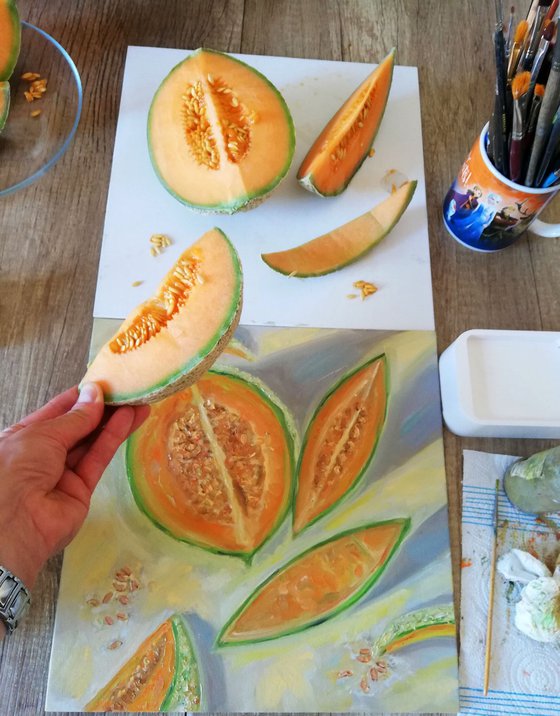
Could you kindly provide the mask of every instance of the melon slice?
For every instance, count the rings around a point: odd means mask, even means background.
[[[453,605],[436,605],[411,612],[393,621],[374,645],[373,650],[376,655],[381,655],[388,652],[393,652],[414,644],[434,638],[449,637],[456,637],[456,631]]]
[[[219,635],[217,643],[221,646],[260,642],[295,633],[321,623],[348,608],[367,592],[379,578],[402,541],[410,526],[410,519],[394,519],[353,528],[312,547],[275,572],[259,586],[227,623]]]
[[[148,119],[148,141],[151,160],[158,178],[173,196],[191,208],[202,212],[231,213],[254,206],[272,191],[286,174],[292,161],[295,144],[294,127],[288,107],[278,90],[260,73],[248,65],[226,54],[206,49],[199,49],[174,68],[163,81],[153,98]]]
[[[389,234],[402,216],[411,200],[417,185],[417,181],[408,181],[386,199],[366,213],[343,225],[302,245],[283,251],[262,254],[261,258],[274,270],[285,275],[300,277],[310,277],[328,274],[356,261],[367,253],[385,237]]]
[[[225,348],[238,323],[242,304],[242,273],[238,255],[227,237],[215,227],[184,252],[163,280],[154,296],[137,307],[127,318],[116,333],[101,349],[89,367],[82,382],[93,381],[100,383],[108,404],[131,404],[152,403],[195,382]]]
[[[368,155],[379,128],[385,109],[391,85],[395,55],[394,47],[388,55],[345,102],[324,128],[304,159],[298,171],[297,178],[303,187],[322,196],[338,195],[343,192]]]
[[[384,354],[369,361],[339,381],[322,400],[309,423],[304,439],[297,471],[297,490],[293,520],[293,530],[297,533],[312,524],[335,506],[357,484],[371,461],[384,425],[387,411],[388,387],[386,358]]]
[[[21,26],[18,12],[15,0],[0,0],[0,82],[7,80],[11,77],[19,55],[21,40]]]
[[[182,617],[176,615],[166,621],[141,644],[135,653],[100,692],[84,707],[86,712],[108,712],[199,711],[201,702],[201,683],[197,661],[188,629]]]
[[[9,82],[3,80],[0,84],[0,133],[4,127],[8,117],[10,102],[10,89]]]
[[[284,519],[291,502],[295,458],[295,427],[288,410],[262,382],[244,372],[224,368],[210,370],[192,387],[167,398],[154,406],[148,419],[128,441],[126,458],[129,481],[137,505],[159,528],[175,538],[218,553],[236,555],[248,561],[273,533]]]

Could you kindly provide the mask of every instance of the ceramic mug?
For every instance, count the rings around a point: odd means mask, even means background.
[[[489,159],[486,150],[488,123],[475,142],[458,175],[448,191],[443,204],[443,216],[445,227],[452,237],[462,244],[476,251],[491,252],[503,249],[510,245],[528,229],[541,237],[560,237],[560,224],[548,224],[536,218],[560,189],[560,185],[547,188],[535,188],[523,186],[506,178],[498,172]]]

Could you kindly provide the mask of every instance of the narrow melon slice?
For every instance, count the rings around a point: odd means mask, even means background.
[[[351,606],[367,592],[379,578],[402,541],[410,526],[410,519],[394,519],[353,528],[312,547],[275,572],[259,586],[227,623],[219,635],[217,643],[221,646],[260,642],[295,633],[321,623]]]
[[[10,102],[10,89],[9,82],[3,80],[0,84],[0,133],[4,127],[8,117]]]
[[[321,276],[338,270],[356,261],[367,253],[385,237],[389,234],[402,216],[411,200],[417,185],[417,181],[408,181],[386,199],[366,213],[343,225],[302,245],[283,251],[261,254],[262,260],[274,270],[285,275],[300,277]]]
[[[388,386],[386,358],[384,354],[369,361],[339,381],[325,396],[314,413],[305,435],[297,472],[297,492],[294,510],[293,525],[296,534],[312,524],[335,506],[357,483],[371,461],[385,422],[388,397]]]
[[[0,82],[10,78],[16,65],[20,50],[21,38],[21,26],[18,12],[15,0],[0,0]]]
[[[100,692],[84,707],[87,712],[108,712],[199,711],[201,707],[201,683],[197,661],[188,629],[182,617],[176,615],[166,621],[140,645],[135,653]]]
[[[436,605],[411,612],[393,621],[374,645],[373,650],[376,655],[382,655],[388,652],[394,652],[410,645],[434,638],[447,637],[456,637],[456,631],[453,605]]]
[[[213,369],[199,379],[195,385],[168,398],[154,406],[148,419],[128,441],[126,456],[127,470],[133,496],[139,508],[160,528],[172,537],[218,553],[238,556],[248,561],[273,533],[284,519],[291,502],[295,458],[295,427],[288,410],[264,384],[252,376],[234,369]]]
[[[308,190],[323,196],[333,196],[343,192],[368,155],[377,133],[384,113],[391,85],[395,55],[394,47],[387,56],[346,101],[327,124],[305,157],[298,171],[297,177],[301,185]]]
[[[213,228],[184,252],[163,280],[154,296],[136,308],[127,318],[116,333],[101,349],[89,367],[81,383],[92,380],[101,384],[107,404],[131,404],[152,403],[195,382],[210,366],[225,348],[239,321],[242,303],[242,274],[239,258],[232,244],[219,229]]]
[[[288,171],[293,157],[295,137],[291,115],[281,94],[263,75],[248,65],[226,54],[200,48],[175,67],[163,81],[153,98],[148,119],[148,141],[151,160],[158,178],[175,198],[197,211],[231,214],[241,209],[249,209],[264,199],[278,184]]]

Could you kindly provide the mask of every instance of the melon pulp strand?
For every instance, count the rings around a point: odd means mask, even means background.
[[[389,391],[387,357],[383,354],[369,360],[339,380],[323,398],[313,414],[306,431],[297,469],[297,488],[293,517],[293,531],[297,534],[331,511],[358,483],[372,459],[385,423]]]
[[[410,518],[400,518],[352,528],[311,547],[274,572],[253,592],[224,626],[217,639],[217,646],[226,646],[261,642],[292,634],[322,623],[356,603],[378,580],[403,540],[410,527]]]
[[[174,538],[217,553],[237,556],[249,561],[281,524],[291,503],[297,438],[293,420],[287,409],[261,381],[243,372],[229,368],[215,368],[202,377],[194,386],[170,397],[154,406],[148,419],[128,441],[126,456],[128,477],[134,498],[138,506],[155,525]]]
[[[299,168],[297,176],[299,182],[306,189],[321,196],[334,196],[343,192],[368,155],[376,136],[383,117],[391,85],[396,50],[393,48],[388,55],[352,94],[326,125],[310,149]]]
[[[389,196],[366,213],[339,227],[304,244],[282,251],[260,254],[263,261],[272,269],[285,275],[303,278],[321,276],[339,270],[363,257],[391,232],[404,213],[415,193],[417,181],[408,181]]]
[[[9,82],[5,81],[0,81],[0,132],[2,131],[6,123],[8,117],[10,104],[10,87]]]
[[[21,25],[18,10],[15,0],[0,0],[0,82],[9,80],[14,70],[19,56],[21,41]]]
[[[240,261],[236,251],[224,233],[214,227],[182,254],[165,277],[153,297],[138,306],[127,318],[118,331],[101,349],[88,368],[82,382],[93,381],[100,383],[107,404],[130,404],[153,403],[195,382],[213,363],[225,348],[238,324],[242,305],[242,274]]]
[[[162,82],[153,99],[148,115],[148,146],[153,167],[161,183],[177,199],[197,212],[231,214],[257,205],[274,189],[288,172],[295,148],[295,131],[289,110],[281,94],[264,75],[240,60],[223,53],[207,49],[198,49],[174,68]]]

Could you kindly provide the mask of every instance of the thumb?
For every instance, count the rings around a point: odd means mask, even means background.
[[[77,442],[89,435],[99,424],[104,413],[104,404],[103,393],[98,384],[92,382],[84,384],[81,388],[78,399],[70,411],[58,417],[44,423],[49,433],[67,450],[74,446]]]

